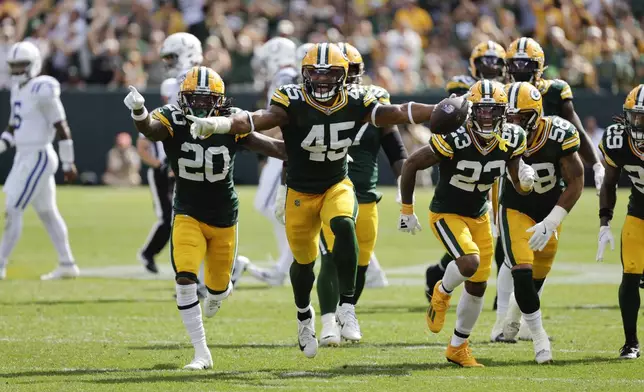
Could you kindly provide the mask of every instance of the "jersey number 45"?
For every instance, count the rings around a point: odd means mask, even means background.
[[[325,143],[325,125],[321,124],[312,126],[311,130],[301,143],[302,148],[310,152],[309,159],[312,161],[322,162],[326,159],[332,161],[336,161],[344,158],[347,154],[348,148],[352,143],[351,138],[340,139],[340,131],[352,130],[355,126],[355,121],[344,122],[329,124],[330,142],[328,146]]]

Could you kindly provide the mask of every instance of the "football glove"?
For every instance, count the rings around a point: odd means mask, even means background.
[[[615,250],[615,242],[609,226],[600,226],[598,238],[598,248],[596,256],[596,262],[602,262],[605,249],[607,244],[611,244],[611,250]]]
[[[145,100],[143,96],[139,93],[135,87],[130,85],[129,88],[130,91],[125,98],[124,101],[125,106],[132,110],[141,110],[144,106]]]
[[[274,213],[277,220],[280,224],[285,224],[285,209],[287,189],[286,185],[280,185],[277,190],[277,192],[274,207]]]
[[[418,219],[415,213],[409,214],[405,214],[401,213],[399,219],[399,223],[398,227],[399,231],[411,233],[412,235],[416,235],[416,231],[422,231],[422,228],[418,221]]]
[[[556,230],[568,213],[563,207],[556,205],[547,217],[537,224],[526,230],[526,232],[530,232],[534,233],[529,240],[529,246],[534,251],[542,251],[546,246],[553,235],[558,238]]]
[[[601,188],[605,175],[605,169],[601,162],[598,162],[593,165],[594,176],[594,180],[596,189],[598,196],[600,193]]]
[[[229,132],[232,124],[230,119],[226,117],[213,117],[201,118],[191,115],[186,115],[187,119],[192,122],[190,129],[191,134],[194,139],[200,138],[205,139],[209,137],[213,134],[225,134]]]
[[[533,168],[529,165],[524,163],[523,160],[520,160],[519,165],[518,176],[520,184],[521,189],[525,191],[530,191],[533,189],[535,178],[535,172]]]

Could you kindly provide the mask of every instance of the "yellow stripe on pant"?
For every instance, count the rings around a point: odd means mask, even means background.
[[[640,274],[644,273],[644,220],[635,217],[627,214],[622,230],[621,239],[621,256],[624,273],[636,274]]]
[[[171,242],[171,255],[173,266],[177,275],[184,274],[197,276],[201,262],[205,259],[205,286],[212,291],[225,291],[228,287],[237,250],[237,225],[222,228],[208,225],[186,215],[174,215]]]
[[[362,203],[358,205],[358,215],[356,221],[356,233],[359,246],[359,253],[358,266],[367,266],[375,247],[377,237],[378,221],[378,211],[376,201],[369,203]],[[335,240],[334,234],[329,226],[323,224],[322,229],[323,241],[326,245],[326,250],[331,252],[333,248]]]
[[[357,203],[353,185],[349,179],[345,179],[330,187],[324,194],[306,194],[289,188],[287,192],[285,214],[286,235],[295,260],[301,264],[308,264],[314,262],[318,255],[319,249],[319,236],[322,224],[329,225],[331,220],[336,217],[342,216],[355,218],[357,213]]]

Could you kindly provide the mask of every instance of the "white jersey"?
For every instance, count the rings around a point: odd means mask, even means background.
[[[287,67],[279,70],[274,76],[267,92],[267,106],[270,106],[271,97],[276,89],[283,85],[292,84],[297,83],[299,75],[298,71],[292,67]]]
[[[160,87],[160,91],[163,98],[167,99],[167,104],[178,106],[178,98],[181,83],[189,70],[185,70],[179,74],[176,78],[169,78],[163,81]]]
[[[57,80],[49,76],[42,75],[33,78],[21,86],[12,86],[10,99],[11,109],[10,123],[14,128],[14,135],[17,152],[28,152],[42,150],[53,142],[56,133],[54,124],[67,118],[60,98],[60,85]]]

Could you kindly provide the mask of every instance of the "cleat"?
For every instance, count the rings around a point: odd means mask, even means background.
[[[298,320],[298,344],[300,349],[304,354],[308,358],[312,358],[316,356],[318,347],[318,342],[316,338],[315,329],[315,313],[313,307],[309,307],[312,314],[312,317],[303,321]]]
[[[510,340],[506,339],[503,333],[503,323],[504,319],[502,318],[497,318],[497,320],[494,326],[493,327],[490,337],[490,341],[494,343],[516,343],[516,340]]]
[[[199,356],[196,355],[190,364],[186,365],[183,369],[190,370],[203,370],[212,368],[213,364],[212,357],[209,351],[207,353]]]
[[[147,271],[154,274],[158,274],[158,269],[155,261],[153,257],[151,256],[146,255],[142,252],[141,252],[136,256],[139,260],[144,266]]]
[[[69,265],[60,265],[53,271],[47,274],[41,276],[41,280],[45,281],[48,280],[54,280],[71,278],[75,278],[79,276],[80,272],[76,264]]]
[[[234,287],[238,281],[246,270],[251,261],[245,256],[238,256],[235,260],[232,271],[230,280]]]
[[[469,342],[467,341],[460,346],[455,347],[450,344],[448,346],[445,354],[446,358],[449,362],[454,363],[462,367],[484,367],[484,365],[477,362],[473,356],[469,347]]]
[[[640,355],[639,345],[637,343],[633,344],[628,344],[627,342],[620,350],[620,354],[619,358],[622,359],[636,359],[641,356]]]
[[[430,331],[437,333],[441,331],[444,325],[446,313],[450,305],[451,296],[443,293],[439,290],[439,285],[443,282],[439,280],[434,287],[431,301],[426,314],[426,321]]]
[[[204,300],[203,305],[203,312],[205,317],[210,318],[214,317],[219,310],[222,304],[222,300],[215,300],[212,295],[207,295]]]
[[[506,340],[512,340],[516,341],[517,335],[519,331],[521,323],[521,311],[517,303],[513,292],[510,297],[508,309],[504,322],[503,327],[503,334]]]
[[[369,267],[366,272],[365,283],[365,288],[383,288],[388,286],[389,284],[385,274],[383,270],[373,268]]]
[[[444,272],[437,263],[427,268],[425,275],[426,279],[425,290],[425,295],[428,301],[431,302],[431,299],[434,287],[435,287],[437,282],[441,280],[444,275]]]
[[[362,336],[360,328],[355,312],[355,306],[351,304],[345,303],[338,307],[336,314],[338,322],[341,328],[341,335],[343,339],[353,342],[358,342],[361,340]]]
[[[341,330],[334,313],[330,313],[328,314],[322,315],[322,326],[321,337],[319,341],[320,346],[325,346],[336,347],[340,345],[341,341]]]
[[[553,361],[551,346],[546,331],[542,328],[540,332],[535,337],[533,340],[534,349],[535,353],[535,359],[538,364],[543,364],[552,363]]]
[[[251,264],[249,264],[247,268],[248,272],[256,279],[262,282],[266,283],[270,286],[274,287],[283,285],[286,279],[286,274],[278,272],[275,268],[268,269],[264,268],[257,267]]]

